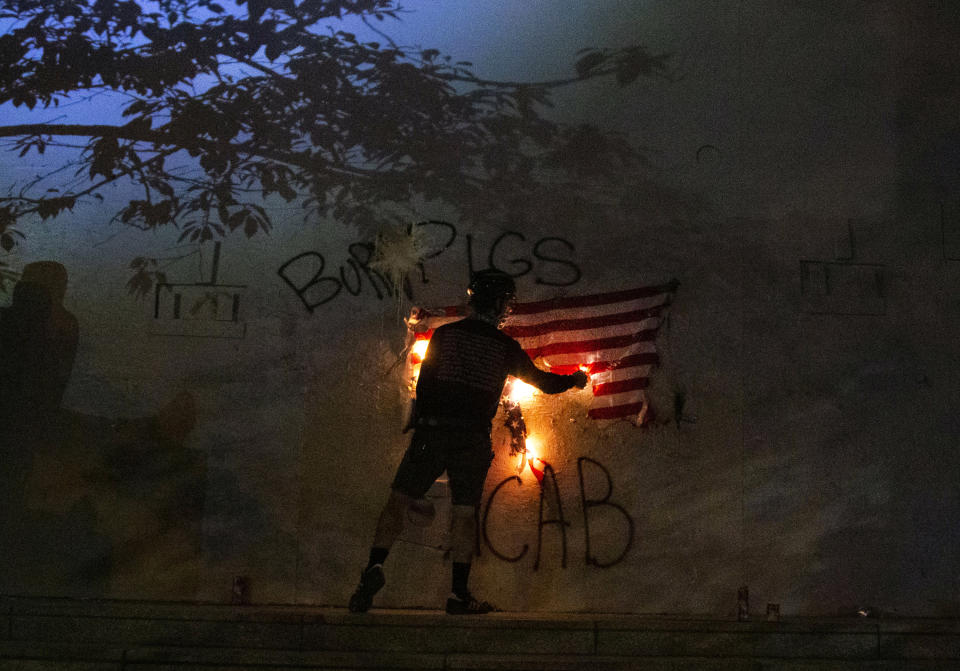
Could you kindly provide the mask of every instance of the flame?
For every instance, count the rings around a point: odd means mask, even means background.
[[[540,447],[540,442],[538,438],[534,436],[528,435],[526,437],[526,452],[527,460],[531,462],[540,458],[538,454]]]
[[[426,354],[429,343],[429,339],[418,339],[413,344],[411,348],[411,363],[418,364],[422,362]]]
[[[540,445],[539,439],[527,435],[525,445],[525,450],[520,456],[520,460],[518,464],[518,473],[522,472],[524,464],[529,466],[531,472],[538,482],[542,482],[544,475],[544,469],[547,464],[539,455]]]
[[[506,397],[513,403],[518,404],[522,404],[534,398],[538,391],[535,387],[526,383],[521,380],[515,378],[511,380],[509,391]]]

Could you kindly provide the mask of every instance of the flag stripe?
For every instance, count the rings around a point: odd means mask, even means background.
[[[538,302],[518,303],[513,310],[514,314],[529,314],[551,310],[589,307],[599,305],[622,302],[663,295],[669,296],[676,288],[676,282],[661,285],[614,292],[582,296],[561,297]]]
[[[659,354],[651,348],[651,350],[628,355],[614,362],[597,362],[588,366],[590,373],[599,372],[620,368],[626,368],[645,365],[650,366],[659,364]]]
[[[618,367],[595,373],[589,377],[594,386],[601,384],[635,378],[645,378],[649,377],[652,370],[652,366],[646,364],[645,366],[627,367]]]
[[[653,341],[634,342],[629,348],[617,348],[585,353],[576,352],[565,354],[555,354],[544,360],[548,366],[579,365],[586,365],[591,371],[616,367],[626,357],[644,354],[655,354],[655,345]]]
[[[591,353],[606,350],[626,347],[632,344],[643,341],[651,341],[655,338],[656,330],[650,329],[644,331],[611,337],[580,341],[575,341],[552,343],[539,347],[531,348],[527,353],[535,358],[539,356],[546,357],[556,354],[583,353]]]
[[[518,313],[518,309],[522,304],[516,305],[507,320],[508,326],[527,325],[559,320],[602,317],[608,315],[639,310],[662,308],[669,304],[670,296],[657,295],[655,296],[639,298],[632,301],[607,303],[600,304],[583,308],[573,308],[559,309],[533,313]]]
[[[517,340],[525,350],[536,352],[548,345],[565,342],[577,342],[592,341],[621,336],[630,336],[639,332],[654,331],[659,327],[659,320],[653,319],[647,319],[642,321],[602,328],[550,333],[528,338],[517,338]]]
[[[550,372],[563,375],[572,374],[583,367],[593,380],[607,381],[600,376],[611,371],[628,370],[643,366],[649,370],[659,363],[659,355],[655,352],[644,352],[637,354],[629,355],[613,362],[605,361],[599,361],[591,363],[555,364],[549,367]]]
[[[616,419],[639,414],[643,408],[643,401],[618,406],[588,409],[588,417],[592,419]]]
[[[645,377],[637,377],[593,385],[593,393],[595,397],[598,397],[622,393],[628,391],[644,389],[649,385],[649,378]]]
[[[540,336],[556,332],[575,331],[601,328],[632,323],[658,316],[663,309],[663,305],[651,308],[644,308],[593,317],[560,319],[556,320],[525,325],[521,324],[514,325],[512,320],[508,320],[508,325],[503,328],[504,332],[516,339]]]
[[[591,408],[610,407],[638,402],[644,399],[644,390],[629,390],[622,392],[594,397],[591,403]]]

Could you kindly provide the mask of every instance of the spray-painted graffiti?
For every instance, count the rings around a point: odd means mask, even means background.
[[[885,264],[854,262],[857,254],[852,220],[848,220],[836,240],[836,260],[800,260],[801,310],[813,314],[848,315],[886,315],[885,282]]]
[[[530,241],[522,232],[505,231],[492,241],[484,258],[481,242],[470,233],[461,237],[455,225],[445,221],[429,220],[415,224],[429,241],[429,249],[418,266],[419,283],[429,283],[425,262],[459,251],[465,256],[467,276],[485,267],[501,269],[515,277],[531,275],[536,284],[564,287],[576,284],[582,276],[580,268],[571,258],[575,248],[571,241],[551,235]],[[277,272],[310,312],[342,295],[358,296],[372,293],[379,300],[387,296],[397,296],[401,291],[410,300],[414,299],[413,284],[408,276],[400,287],[371,266],[375,245],[367,242],[355,242],[348,246],[346,260],[337,267],[328,267],[326,257],[318,251],[306,251],[293,257],[280,266]]]
[[[580,457],[577,462],[581,505],[583,510],[585,557],[585,565],[603,568],[611,567],[623,561],[633,544],[635,527],[632,519],[624,507],[610,501],[613,490],[611,474],[601,463],[586,457]],[[555,526],[560,535],[561,567],[567,568],[567,530],[570,525],[563,512],[560,490],[553,467],[546,463],[543,472],[543,479],[540,484],[539,511],[537,530],[537,544],[534,571],[540,568],[544,527]],[[626,524],[625,538],[612,539],[612,546],[621,550],[613,559],[602,561],[593,553],[597,546],[591,535],[590,527],[591,511],[606,507],[622,516]],[[516,482],[518,486],[523,485],[519,476],[511,476],[500,482],[492,491],[485,506],[479,528],[484,543],[493,555],[506,562],[518,562],[526,556],[530,546],[525,543],[519,551],[511,555],[496,547],[491,540],[489,532],[489,521],[491,509],[495,504],[502,489],[511,482]],[[606,482],[606,492],[601,498],[588,498],[584,464],[589,464],[602,472]],[[545,518],[545,508],[550,495],[553,501],[554,517]]]
[[[579,457],[578,462],[578,473],[580,485],[581,501],[584,520],[585,538],[585,561],[587,565],[593,565],[603,569],[612,566],[623,560],[632,545],[634,534],[634,523],[627,511],[620,505],[609,501],[613,491],[612,479],[608,470],[598,462],[586,457]],[[602,562],[593,555],[591,548],[590,519],[590,511],[604,506],[619,512],[628,524],[626,539],[621,553],[611,560]],[[601,470],[606,480],[606,493],[599,499],[587,499],[583,465],[589,463]]]
[[[150,335],[213,338],[242,339],[246,333],[246,325],[242,318],[241,300],[247,285],[223,284],[218,282],[221,251],[221,242],[217,241],[214,245],[209,281],[199,282],[174,283],[163,281],[156,284],[154,299],[154,320],[150,328]]]

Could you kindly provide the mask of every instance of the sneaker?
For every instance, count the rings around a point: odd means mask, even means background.
[[[453,615],[484,614],[500,610],[488,602],[476,600],[472,595],[468,593],[462,596],[458,596],[452,593],[446,603],[446,613]]]
[[[349,611],[355,613],[364,613],[371,607],[374,595],[385,585],[385,579],[382,565],[377,564],[364,570],[361,574],[359,585],[351,597],[349,603]]]

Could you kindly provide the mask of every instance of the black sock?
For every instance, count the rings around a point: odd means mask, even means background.
[[[373,547],[370,552],[368,564],[366,570],[377,564],[383,564],[389,552],[389,548]]]
[[[471,567],[471,563],[467,562],[453,562],[452,567],[452,591],[458,597],[462,598],[469,594],[467,586]]]

